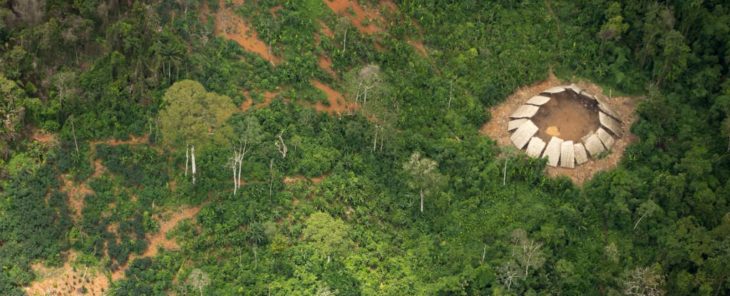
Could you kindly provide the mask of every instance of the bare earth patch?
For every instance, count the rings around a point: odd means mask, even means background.
[[[242,111],[246,111],[253,107],[257,108],[257,109],[266,107],[271,104],[276,96],[278,96],[279,92],[278,91],[272,92],[267,91],[263,93],[264,99],[265,100],[260,103],[254,105],[254,103],[253,99],[249,96],[248,92],[245,92],[244,95],[247,99],[241,104],[240,108]]]
[[[57,143],[57,139],[55,135],[55,134],[45,132],[41,130],[37,129],[35,130],[34,130],[31,137],[33,141],[35,141],[45,145],[49,145]]]
[[[39,262],[31,266],[38,279],[32,282],[30,286],[23,288],[28,295],[105,295],[110,284],[109,280],[102,270],[98,268],[81,266],[75,269],[70,262],[74,262],[77,257],[77,253],[72,251],[67,255],[67,259],[63,266],[59,267],[47,267]],[[85,294],[80,292],[85,288],[86,290]]]
[[[561,175],[569,177],[576,184],[581,185],[599,171],[610,169],[617,166],[627,145],[637,138],[628,130],[636,119],[635,111],[637,99],[629,97],[607,97],[600,86],[584,81],[574,82],[577,86],[602,99],[617,113],[621,116],[625,132],[623,136],[617,139],[609,154],[605,157],[600,159],[594,159],[573,169],[547,166],[546,173],[550,176],[555,177]],[[532,85],[522,87],[510,96],[501,104],[490,109],[491,120],[483,125],[480,130],[481,134],[486,135],[495,140],[500,146],[511,147],[510,134],[507,130],[507,126],[510,114],[530,98],[551,87],[570,83],[558,80],[551,72],[548,79]]]
[[[596,130],[600,125],[598,117],[598,107],[594,104],[588,104],[583,100],[577,98],[566,92],[553,94],[551,100],[541,106],[538,112],[531,119],[540,129],[536,135],[544,141],[548,143],[552,136],[557,136],[565,140],[580,142],[581,138]]]
[[[86,196],[95,193],[88,186],[85,181],[79,184],[75,184],[68,175],[62,175],[61,178],[62,188],[61,186],[61,191],[66,193],[68,197],[68,201],[69,207],[72,212],[72,219],[77,222],[81,216],[81,212],[84,206],[84,200]]]
[[[407,43],[414,47],[415,48],[417,53],[424,57],[427,56],[427,51],[424,45],[421,41],[413,40],[407,40]]]
[[[240,16],[236,15],[232,8],[226,6],[225,0],[220,0],[218,10],[215,17],[215,34],[234,41],[238,43],[243,48],[248,51],[255,53],[274,65],[279,63],[281,59],[273,54],[269,46],[258,38],[257,32],[252,29]],[[233,1],[234,7],[241,5],[243,1]]]
[[[332,68],[332,61],[327,56],[323,55],[320,55],[318,59],[318,64],[320,68],[329,74],[333,77],[336,77],[336,74]]]
[[[311,80],[310,82],[313,86],[322,91],[326,94],[329,105],[327,106],[318,101],[315,105],[315,109],[319,112],[326,112],[330,114],[339,114],[348,113],[355,110],[359,107],[356,103],[350,103],[345,100],[342,94],[333,89],[329,86],[319,81],[315,80]]]
[[[169,239],[167,237],[167,233],[173,229],[182,220],[194,218],[200,210],[202,206],[193,207],[170,211],[162,215],[163,217],[168,216],[170,217],[160,222],[160,227],[159,231],[153,234],[147,234],[146,239],[148,242],[148,246],[144,253],[140,255],[132,254],[127,262],[131,262],[135,259],[139,258],[152,257],[156,256],[160,248],[167,250],[178,250],[179,246],[175,240]],[[124,277],[124,273],[128,267],[128,263],[112,273],[112,279],[116,281]]]
[[[288,176],[283,179],[283,183],[289,185],[289,184],[293,184],[298,182],[308,180],[312,182],[314,184],[318,184],[322,182],[327,176],[328,175],[317,176],[319,177],[308,178],[304,176],[300,175],[296,175],[298,176]]]
[[[320,28],[322,33],[326,36],[331,38],[334,37],[334,33],[324,22],[320,21],[319,22]]]
[[[379,26],[384,20],[377,10],[370,8],[365,8],[360,5],[357,0],[324,0],[325,4],[337,14],[348,18],[350,21],[361,33],[370,34],[381,32],[382,28]]]

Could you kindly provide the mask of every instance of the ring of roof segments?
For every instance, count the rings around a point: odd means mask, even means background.
[[[572,84],[565,86],[558,86],[550,88],[531,98],[510,115],[508,126],[512,143],[519,149],[524,149],[529,157],[540,157],[547,158],[547,164],[554,167],[573,168],[600,157],[613,146],[616,140],[622,136],[622,122],[619,116],[604,101]]]

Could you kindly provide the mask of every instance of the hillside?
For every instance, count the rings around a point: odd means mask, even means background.
[[[0,295],[730,295],[730,5],[722,1],[597,1],[199,0],[0,0]]]

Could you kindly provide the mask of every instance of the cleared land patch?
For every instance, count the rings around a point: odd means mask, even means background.
[[[579,88],[596,96],[599,100],[621,116],[624,134],[619,138],[615,139],[610,153],[601,157],[593,159],[574,168],[546,167],[547,174],[554,177],[561,175],[568,177],[579,186],[589,179],[597,172],[615,167],[622,157],[626,146],[635,140],[635,136],[629,130],[636,118],[634,111],[637,103],[637,98],[629,97],[607,97],[602,88],[592,83],[580,80],[574,83]],[[510,139],[511,134],[508,128],[510,120],[509,116],[519,107],[532,98],[556,86],[569,84],[558,79],[550,72],[548,79],[518,89],[502,103],[490,109],[491,119],[481,127],[480,132],[495,140],[500,146],[513,146]],[[582,151],[576,151],[575,159],[577,163],[582,160]],[[543,141],[548,143],[552,135],[548,139]],[[564,91],[556,88],[555,92]],[[561,134],[560,128],[556,128]]]
[[[276,64],[280,63],[281,59],[273,54],[269,46],[260,39],[256,31],[252,29],[248,23],[244,21],[241,17],[235,14],[234,9],[242,3],[242,1],[234,1],[234,8],[227,7],[224,0],[220,0],[218,10],[215,17],[215,34],[234,41],[238,43],[243,48],[248,51],[255,53],[271,63]]]

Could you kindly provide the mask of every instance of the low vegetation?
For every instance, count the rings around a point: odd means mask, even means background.
[[[102,271],[112,281],[103,291],[119,295],[730,295],[730,84],[727,79],[730,47],[730,7],[723,2],[509,1],[230,1],[0,0],[0,295],[23,295],[40,276],[31,266],[41,263],[50,267],[85,266]],[[488,108],[501,103],[518,88],[546,79],[553,72],[562,80],[590,79],[614,94],[640,97],[631,131],[637,138],[625,150],[617,167],[597,173],[581,185],[545,174],[545,161],[506,149],[478,131],[489,118]],[[227,18],[240,18],[251,35],[231,41],[215,15],[224,10]],[[254,38],[267,51],[251,52],[239,43]],[[87,186],[82,197],[69,197],[67,184]],[[179,208],[191,209],[190,220],[166,217]],[[45,143],[33,140],[40,130],[55,135],[56,141]],[[150,242],[156,234],[176,242],[168,247]],[[83,197],[79,217],[70,204]],[[258,106],[240,110],[249,98]],[[320,68],[321,56],[332,63]],[[268,104],[257,105],[270,93]],[[160,251],[146,253],[152,244]]]

